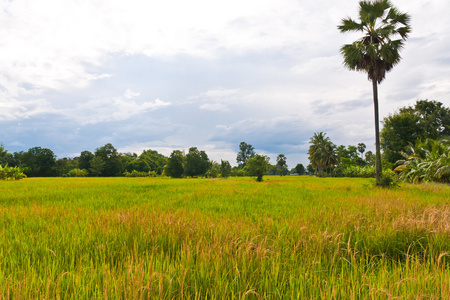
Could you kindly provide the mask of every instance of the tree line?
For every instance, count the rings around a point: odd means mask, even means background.
[[[196,147],[191,147],[187,152],[180,150],[175,150],[167,157],[154,150],[144,150],[139,156],[135,153],[121,153],[110,143],[98,148],[94,152],[82,151],[79,156],[72,158],[57,158],[53,151],[47,148],[34,147],[25,152],[18,152],[10,153],[0,143],[0,164],[3,173],[16,174],[20,171],[27,177],[51,177],[55,176],[72,177],[100,176],[104,177],[119,176],[135,177],[154,176],[169,176],[174,178],[193,177],[222,177],[226,178],[230,176],[254,176],[261,181],[264,174],[285,176],[291,173],[302,175],[307,173],[303,165],[299,164],[289,172],[285,154],[279,154],[274,165],[270,164],[270,160],[267,156],[256,154],[252,145],[242,142],[239,146],[239,151],[236,158],[237,166],[232,167],[229,161],[225,160],[218,162],[211,160],[204,150],[200,150]],[[20,175],[13,178],[19,179]]]

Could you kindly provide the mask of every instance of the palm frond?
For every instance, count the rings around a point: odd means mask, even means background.
[[[342,32],[361,31],[365,30],[364,29],[364,25],[355,21],[350,18],[345,18],[347,19],[342,19],[342,24],[338,26],[338,29]]]

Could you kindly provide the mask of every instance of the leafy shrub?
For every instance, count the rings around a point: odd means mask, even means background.
[[[388,170],[383,172],[378,181],[376,181],[375,185],[379,187],[388,188],[390,188],[399,187],[397,178],[395,174],[392,170]]]
[[[406,158],[397,162],[400,165],[395,169],[401,179],[414,183],[418,183],[423,181],[450,182],[450,142],[447,140],[438,141],[434,140],[428,139],[423,142],[418,141],[414,147],[410,145],[407,151],[401,154]]]
[[[0,180],[19,180],[27,177],[20,168],[16,166],[14,167],[10,167],[6,164],[3,168],[0,164]]]
[[[354,177],[371,178],[375,177],[376,171],[376,170],[375,166],[364,166],[364,167],[353,165],[348,165],[344,167],[338,167],[335,173],[335,176],[340,177]]]
[[[156,177],[158,172],[154,171],[145,172],[141,171],[134,170],[130,172],[127,171],[122,174],[126,177]]]
[[[78,168],[70,170],[67,174],[68,177],[86,177],[88,175],[88,171],[85,169],[79,169]]]

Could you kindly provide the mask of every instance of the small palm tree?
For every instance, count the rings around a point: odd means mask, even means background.
[[[310,145],[308,153],[311,164],[316,170],[319,177],[323,177],[323,171],[327,169],[332,167],[337,164],[336,147],[331,141],[329,137],[326,137],[326,133],[321,132],[317,133],[314,133],[310,140]]]
[[[373,1],[360,1],[359,20],[356,21],[350,18],[344,18],[338,28],[342,32],[363,32],[363,37],[352,43],[344,45],[340,51],[344,58],[344,65],[351,70],[366,72],[370,81],[372,80],[375,120],[376,150],[376,178],[378,183],[381,175],[381,160],[379,130],[378,93],[377,85],[385,78],[386,72],[390,71],[401,59],[399,52],[402,48],[411,30],[409,23],[410,19],[408,14],[399,12],[388,0],[377,0]]]

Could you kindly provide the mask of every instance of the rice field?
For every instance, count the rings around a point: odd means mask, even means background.
[[[250,178],[209,179],[129,178],[30,178],[19,181],[0,182],[0,298],[11,299],[450,299],[450,189],[449,185],[429,184],[416,185],[404,184],[395,189],[374,188],[370,179],[295,177],[265,177],[264,182],[259,183]]]

